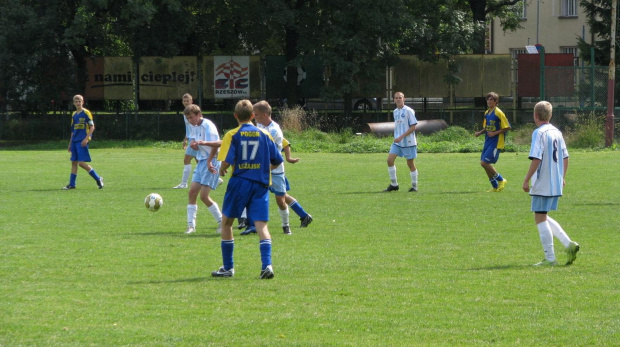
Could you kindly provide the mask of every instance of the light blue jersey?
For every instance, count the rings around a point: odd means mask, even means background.
[[[204,117],[200,125],[193,127],[192,131],[192,135],[195,141],[216,141],[220,140],[219,134],[215,124],[211,121],[205,118]],[[209,157],[212,147],[208,146],[198,146],[199,149],[195,159],[200,160],[205,160]],[[217,159],[217,154],[214,158]]]
[[[402,109],[396,108],[393,113],[395,123],[394,134],[394,138],[398,137],[405,133],[411,126],[418,123],[418,122],[415,116],[415,111],[411,108],[405,105]],[[394,144],[400,147],[408,147],[417,146],[417,141],[416,136],[414,131],[403,139],[404,140]]]
[[[267,126],[257,123],[257,128],[266,130],[272,137],[277,146],[279,151],[282,151],[283,147],[283,133],[278,123],[273,121]],[[272,170],[272,174],[284,174],[284,162],[279,165],[279,166]]]
[[[529,159],[539,159],[541,162],[537,170],[531,179],[530,195],[534,196],[553,197],[561,196],[563,187],[564,164],[563,160],[569,156],[561,131],[554,126],[548,123],[542,125],[533,131],[532,138],[531,149],[529,155]]]

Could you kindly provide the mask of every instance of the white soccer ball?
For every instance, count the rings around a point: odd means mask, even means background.
[[[159,194],[155,193],[150,193],[145,199],[145,205],[148,210],[152,212],[157,212],[163,205],[163,199]]]

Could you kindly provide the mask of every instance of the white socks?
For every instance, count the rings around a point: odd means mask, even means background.
[[[216,221],[216,222],[220,223],[222,219],[222,214],[217,203],[214,202],[210,207],[208,207],[209,212],[210,212]]]
[[[569,244],[570,244],[571,240],[560,225],[555,220],[548,216],[547,217],[547,221],[552,232],[553,236],[554,236],[562,243],[565,248],[568,248]]]
[[[289,225],[289,209],[287,208],[284,210],[282,210],[278,209],[282,220],[282,225],[283,227]]]
[[[398,185],[396,173],[396,166],[392,166],[394,167],[388,167],[388,171],[391,183],[391,185],[396,186]]]
[[[193,204],[195,205],[188,204],[187,209],[187,220],[188,226],[194,227],[195,229],[196,225],[196,219],[197,209],[197,205]]]
[[[547,221],[537,224],[539,232],[541,242],[545,255],[546,260],[553,262],[556,260],[554,251],[553,242],[553,235],[549,223]]]
[[[184,165],[183,173],[182,178],[182,183],[187,184],[188,182],[189,176],[191,172],[191,164],[187,164],[189,165]]]
[[[411,172],[410,173],[411,180],[412,184],[412,187],[417,189],[418,179],[418,170],[416,169],[415,171]]]

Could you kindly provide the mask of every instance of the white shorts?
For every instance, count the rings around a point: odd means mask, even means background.
[[[393,143],[391,146],[389,153],[391,154],[395,154],[400,157],[404,157],[407,159],[415,159],[417,156],[417,146],[405,147],[401,147]]]
[[[286,192],[290,190],[289,182],[284,173],[280,174],[272,174],[272,184],[269,188],[269,190],[277,196],[283,196],[287,193]]]
[[[214,165],[216,169],[216,174],[213,173],[208,170],[207,160],[200,160],[197,165],[194,171],[192,178],[192,182],[197,182],[203,185],[209,186],[214,190],[218,187],[219,172],[220,162],[215,160],[214,161]]]
[[[532,196],[531,211],[536,212],[547,212],[553,210],[557,210],[558,205],[559,197]]]

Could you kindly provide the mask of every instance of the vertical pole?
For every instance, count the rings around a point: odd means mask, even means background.
[[[541,46],[539,51],[540,59],[540,84],[539,86],[540,90],[539,92],[540,96],[540,100],[545,100],[545,50],[544,46]]]
[[[591,61],[590,65],[591,71],[590,81],[591,87],[590,107],[594,108],[595,106],[595,94],[596,96],[595,89],[595,62],[594,47],[591,47]]]
[[[615,77],[615,45],[617,18],[616,14],[617,10],[617,0],[612,0],[611,17],[611,29],[610,52],[609,72],[608,81],[607,110],[605,125],[605,146],[609,147],[613,145],[614,135],[614,99]]]

